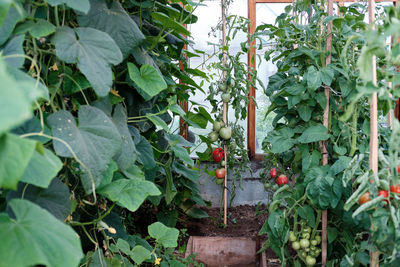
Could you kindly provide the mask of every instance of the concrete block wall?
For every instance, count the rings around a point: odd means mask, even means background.
[[[271,196],[265,191],[263,183],[261,183],[260,173],[263,168],[261,161],[252,161],[250,165],[252,172],[249,170],[242,174],[243,181],[242,184],[243,191],[238,185],[235,191],[236,195],[231,206],[250,205],[257,205],[258,202],[267,203]],[[213,207],[219,207],[223,191],[220,186],[215,183],[215,179],[204,173],[200,177],[199,184],[201,195],[204,199],[211,202]],[[210,170],[216,169],[219,165],[212,163],[204,163],[199,167],[203,169],[205,167]],[[232,172],[228,172],[228,188],[231,188],[232,178]],[[228,202],[231,196],[231,195],[228,189]],[[239,184],[237,180],[237,185]]]

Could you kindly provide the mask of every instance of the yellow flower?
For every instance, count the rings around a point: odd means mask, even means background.
[[[58,67],[56,63],[54,63],[50,68],[50,70],[54,71],[58,71]]]
[[[159,265],[162,259],[160,258],[156,258],[155,263],[155,265]]]
[[[113,95],[120,97],[120,96],[118,91],[111,88],[110,91]]]

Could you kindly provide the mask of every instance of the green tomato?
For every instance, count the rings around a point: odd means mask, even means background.
[[[307,266],[311,266],[315,265],[316,261],[317,260],[313,257],[309,256],[306,257],[306,262]]]
[[[303,251],[301,251],[300,256],[305,259],[307,256],[307,252]]]
[[[301,220],[300,223],[301,226],[305,226],[307,224],[305,220]]]
[[[297,238],[293,231],[290,231],[289,234],[289,239],[292,243],[293,242],[297,240]]]
[[[230,93],[223,93],[221,96],[222,101],[225,103],[229,103],[231,98]]]
[[[231,77],[229,84],[227,85],[231,88],[233,88],[235,85],[235,79],[234,81]]]
[[[315,239],[319,245],[321,242],[321,236],[317,235],[316,237],[315,235]]]
[[[219,132],[220,137],[225,140],[229,140],[230,139],[232,135],[232,131],[230,127],[222,127]]]
[[[317,240],[313,239],[310,241],[310,242],[312,246],[316,246],[318,244]]]
[[[270,189],[272,185],[271,184],[267,182],[268,183],[264,183],[264,187],[266,191],[267,190]],[[290,241],[294,241],[296,240],[292,240]]]
[[[277,184],[275,184],[272,186],[272,190],[276,191],[279,187]]]
[[[216,179],[215,181],[217,185],[222,185],[224,183],[224,179]]]
[[[213,126],[213,130],[218,133],[223,125],[224,124],[220,121],[214,121]]]
[[[221,164],[222,167],[225,167],[226,163],[225,160],[222,160],[220,164]]]
[[[310,245],[310,243],[308,239],[301,239],[300,242],[300,246],[303,248],[308,248]]]
[[[310,239],[310,233],[302,233],[302,237],[305,239]]]
[[[295,250],[299,250],[300,248],[300,243],[297,241],[296,241],[292,243],[292,248]]]
[[[311,228],[308,226],[303,229],[303,233],[311,233]]]
[[[218,140],[218,133],[214,131],[212,132],[210,132],[208,136],[209,140],[212,142],[214,142]]]
[[[218,86],[218,89],[221,91],[226,91],[226,85],[224,83],[220,83]]]

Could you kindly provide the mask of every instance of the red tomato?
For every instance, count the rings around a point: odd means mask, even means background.
[[[391,185],[390,190],[390,192],[400,194],[400,184],[396,185]]]
[[[224,150],[221,148],[215,148],[212,155],[215,162],[219,163],[224,157]]]
[[[220,168],[216,170],[215,173],[215,174],[218,179],[222,179],[224,178],[226,173],[225,168]]]
[[[270,173],[270,176],[275,179],[275,178],[277,175],[277,170],[274,168],[272,168],[269,173]]]
[[[398,166],[397,167],[397,172],[400,173],[400,165]]]
[[[381,190],[378,192],[378,196],[383,196],[384,198],[388,198],[389,194],[387,190]],[[388,203],[388,200],[386,199],[383,200],[387,203]]]
[[[370,193],[368,192],[364,193],[359,199],[359,203],[362,204],[363,204],[371,200],[370,197]]]
[[[283,185],[288,184],[288,178],[286,177],[287,176],[283,174],[281,175],[276,179],[276,183],[278,186],[282,186]]]

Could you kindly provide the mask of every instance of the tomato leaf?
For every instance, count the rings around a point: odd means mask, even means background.
[[[326,127],[321,124],[316,124],[318,125],[311,126],[304,131],[302,135],[298,138],[296,139],[301,143],[309,143],[326,140],[331,136],[327,133],[327,131]]]

